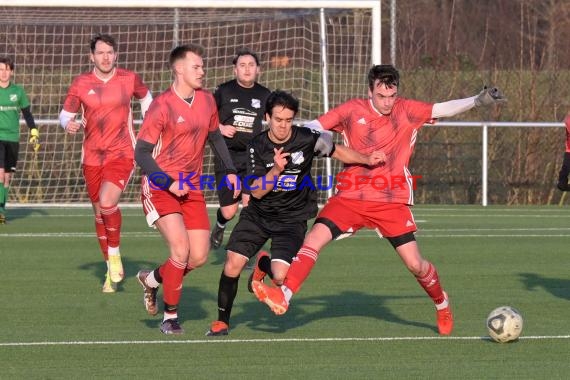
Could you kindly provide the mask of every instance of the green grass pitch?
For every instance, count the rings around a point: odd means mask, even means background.
[[[246,291],[247,270],[242,274],[229,337],[205,338],[209,323],[216,318],[217,287],[223,261],[224,250],[212,251],[208,263],[185,278],[179,316],[186,333],[178,338],[159,333],[160,316],[149,317],[142,307],[142,291],[134,276],[140,268],[154,268],[168,257],[166,248],[157,231],[147,228],[141,208],[123,208],[122,256],[127,275],[116,294],[101,294],[104,267],[95,237],[90,208],[17,208],[9,210],[9,224],[0,225],[1,295],[3,310],[0,327],[0,378],[45,379],[89,378],[226,379],[256,378],[291,379],[565,379],[570,375],[570,213],[566,208],[544,207],[416,206],[413,211],[419,227],[417,238],[423,255],[436,265],[454,311],[455,327],[452,337],[437,336],[434,306],[385,240],[379,240],[374,231],[364,230],[350,238],[331,243],[320,256],[315,269],[285,315],[278,318]],[[525,320],[520,340],[506,344],[493,343],[486,337],[485,318],[492,308],[508,304],[520,310]]]

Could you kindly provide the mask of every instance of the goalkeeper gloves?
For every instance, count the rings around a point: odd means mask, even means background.
[[[475,106],[488,106],[497,103],[502,103],[507,101],[502,92],[498,88],[494,87],[488,88],[486,85],[481,92],[476,96],[475,101]]]
[[[39,139],[39,132],[37,128],[32,128],[30,131],[30,136],[29,143],[33,145],[33,150],[37,153],[39,149],[41,145],[40,146]]]

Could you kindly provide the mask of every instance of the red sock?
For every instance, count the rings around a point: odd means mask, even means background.
[[[101,215],[95,215],[95,226],[97,238],[100,246],[101,251],[103,255],[105,261],[108,261],[108,248],[106,232],[105,226],[101,217]]]
[[[120,243],[120,231],[122,222],[122,218],[120,209],[116,206],[112,206],[110,207],[101,207],[101,216],[103,220],[105,226],[107,239],[107,243],[109,247],[119,247]]]
[[[170,258],[159,268],[159,273],[162,279],[163,289],[163,299],[165,304],[172,305],[178,305],[181,296],[183,277],[186,265],[175,261]]]
[[[443,292],[436,268],[434,267],[432,263],[428,263],[429,265],[427,273],[423,277],[416,276],[418,283],[423,287],[426,292],[434,302],[435,304],[439,304],[445,301]]]
[[[302,284],[309,275],[318,257],[319,252],[312,248],[305,245],[303,245],[298,252],[296,257],[294,258],[284,281],[284,285],[286,286],[294,293],[298,292]]]

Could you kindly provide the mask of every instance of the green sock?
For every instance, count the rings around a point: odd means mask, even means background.
[[[0,183],[0,211],[4,211],[5,206],[7,197],[7,188],[5,188],[3,183]]]

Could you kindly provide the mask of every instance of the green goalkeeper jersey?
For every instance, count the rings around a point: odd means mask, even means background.
[[[23,88],[21,86],[11,83],[8,87],[4,88],[0,87],[0,140],[5,141],[18,142],[20,133],[19,120],[19,116],[22,108],[25,108],[31,106],[29,100]]]

